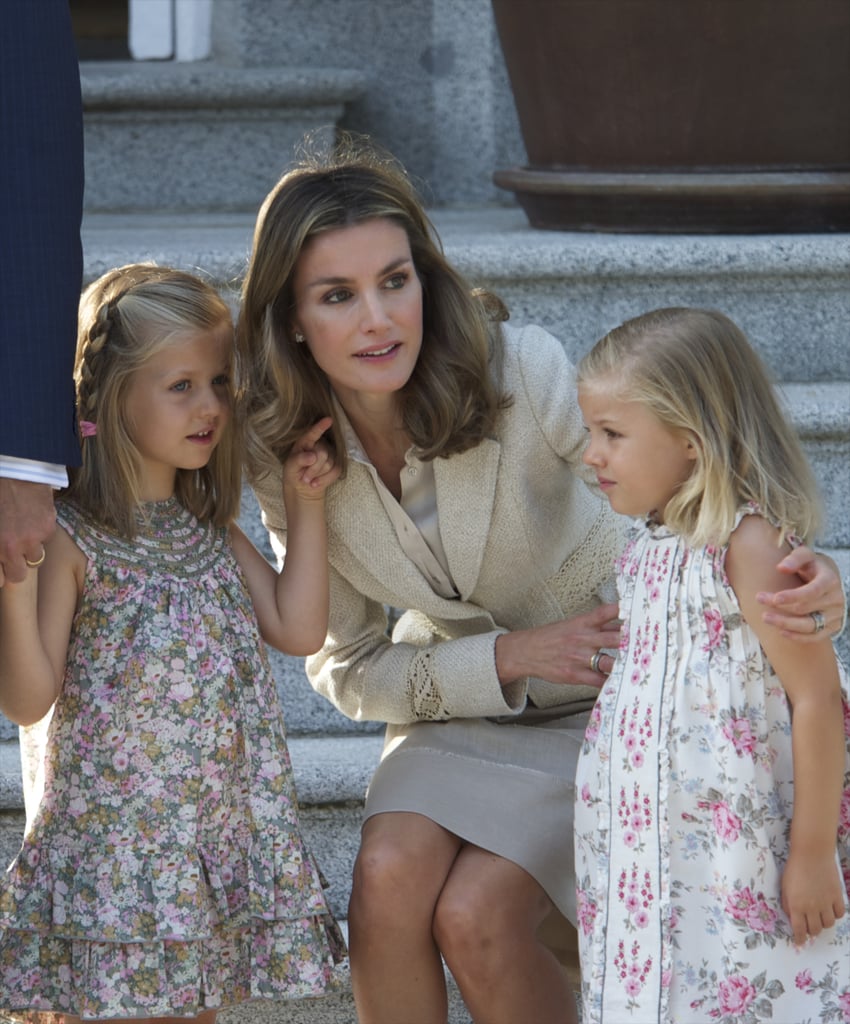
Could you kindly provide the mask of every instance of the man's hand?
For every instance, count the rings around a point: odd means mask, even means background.
[[[0,478],[0,587],[7,580],[11,582],[23,582],[28,570],[27,562],[37,564],[44,554],[44,543],[55,530],[55,512],[52,486],[48,484],[36,483],[9,478]]]

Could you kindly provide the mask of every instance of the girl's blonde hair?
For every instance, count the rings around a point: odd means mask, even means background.
[[[84,290],[80,304],[74,376],[79,420],[96,424],[96,435],[83,440],[82,467],[70,469],[67,495],[96,520],[128,538],[135,535],[143,503],[140,498],[141,460],[127,416],[126,397],[133,375],[156,353],[189,333],[210,331],[233,324],[229,307],[211,286],[190,273],[144,263],[123,266],[107,272]],[[238,514],[241,485],[241,468],[238,452],[237,430],[232,416],[206,467],[195,470],[177,469],[175,491],[178,500],[197,517],[224,526]]]
[[[314,421],[333,412],[329,381],[313,360],[307,345],[294,342],[295,301],[293,280],[304,245],[321,233],[378,219],[388,219],[405,229],[423,294],[423,344],[414,372],[399,396],[404,427],[425,460],[470,449],[492,433],[498,414],[511,401],[500,388],[502,341],[497,321],[508,317],[496,296],[473,291],[446,259],[414,187],[401,166],[366,140],[346,135],[333,147],[315,148],[314,140],[306,139],[301,161],[281,178],[261,206],[254,234],[252,255],[243,287],[241,311],[237,326],[237,350],[246,374],[243,390],[248,472],[256,478],[286,457],[294,440]],[[347,453],[336,421],[330,437],[344,471]]]
[[[716,311],[686,308],[665,308],[631,319],[602,338],[582,360],[578,369],[579,386],[606,390],[621,400],[643,403],[668,429],[689,437],[698,452],[693,471],[665,508],[664,523],[695,545],[727,543],[738,510],[744,503],[756,503],[766,517],[778,525],[782,535],[793,534],[809,542],[820,527],[821,513],[817,485],[798,438],[781,409],[770,374],[744,334],[729,318]]]

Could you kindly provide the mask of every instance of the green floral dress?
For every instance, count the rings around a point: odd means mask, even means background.
[[[50,718],[23,736],[28,820],[22,849],[0,882],[0,1009],[72,1012],[84,1018],[189,1015],[251,999],[316,996],[333,984],[333,965],[344,957],[344,942],[325,900],[322,877],[302,838],[289,756],[274,681],[247,590],[224,530],[199,522],[174,499],[147,507],[149,519],[131,542],[102,530],[67,503],[58,503],[58,521],[88,558],[84,591],[73,623],[63,687]]]

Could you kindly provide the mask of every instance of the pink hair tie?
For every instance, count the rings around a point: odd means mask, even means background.
[[[87,438],[95,436],[97,432],[97,425],[94,423],[89,421],[81,420],[79,424],[80,428],[80,433],[82,438]]]

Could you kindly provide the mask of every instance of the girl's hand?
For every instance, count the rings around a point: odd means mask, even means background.
[[[594,656],[603,649],[617,651],[619,644],[620,624],[617,618],[618,608],[616,604],[607,604],[569,619],[557,621],[543,626],[500,635],[496,642],[496,661],[499,678],[503,686],[527,676],[534,676],[555,684],[583,685],[601,688],[611,670],[614,660],[610,654],[603,653],[598,660],[598,668],[594,670],[590,665]]]
[[[842,627],[845,614],[845,597],[837,567],[828,559],[803,545],[795,549],[779,562],[777,568],[790,576],[796,576],[803,580],[803,585],[774,593],[761,592],[756,595],[758,602],[770,609],[762,614],[763,622],[776,627],[784,637],[803,643],[826,641]],[[813,611],[823,616],[824,629],[817,631]]]
[[[284,490],[291,489],[298,498],[312,500],[323,498],[326,488],[339,477],[340,470],[330,446],[320,438],[330,428],[333,420],[329,417],[324,417],[311,427],[294,445],[284,464],[283,471]]]
[[[781,895],[782,907],[789,919],[795,944],[801,946],[808,936],[817,936],[823,929],[832,927],[845,913],[844,896],[834,850],[826,851],[821,858],[800,855],[796,857],[792,848],[781,882]]]

